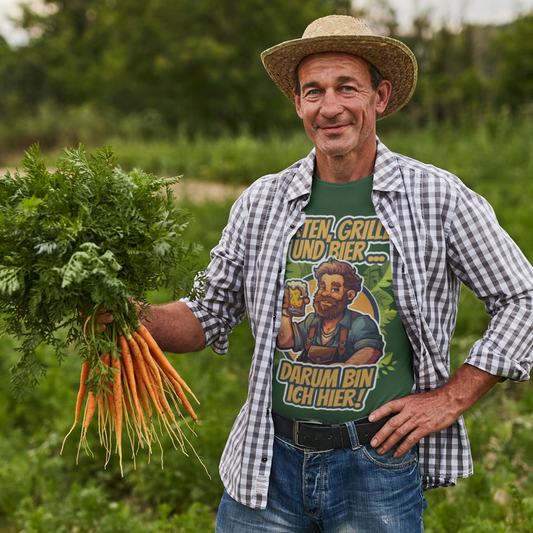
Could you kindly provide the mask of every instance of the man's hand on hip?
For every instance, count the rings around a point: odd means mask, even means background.
[[[377,421],[390,414],[398,414],[388,421],[372,440],[371,445],[377,448],[378,453],[384,453],[404,438],[394,455],[400,457],[427,435],[440,431],[448,427],[462,414],[472,406],[502,378],[490,374],[473,366],[464,364],[443,387],[427,393],[413,394],[404,398],[390,401],[374,411],[368,418],[372,421]]]

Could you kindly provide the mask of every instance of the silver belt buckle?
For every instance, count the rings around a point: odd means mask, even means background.
[[[312,446],[308,446],[299,442],[300,426],[301,424],[310,425],[323,426],[324,424],[322,421],[313,419],[295,418],[293,421],[293,440],[294,444],[306,448],[312,448]]]

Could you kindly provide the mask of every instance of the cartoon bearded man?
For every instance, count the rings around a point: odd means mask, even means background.
[[[375,321],[370,316],[348,309],[349,305],[362,290],[362,280],[354,266],[331,257],[313,269],[317,283],[317,287],[313,300],[314,311],[300,322],[293,321],[292,315],[289,311],[290,293],[286,287],[281,325],[277,340],[277,347],[281,350],[291,350],[300,353],[297,360],[305,363],[354,365],[375,364],[383,355],[384,343],[382,335]]]

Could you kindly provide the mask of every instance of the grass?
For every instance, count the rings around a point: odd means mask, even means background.
[[[76,466],[76,435],[71,435],[63,456],[58,455],[62,440],[71,425],[80,365],[74,353],[59,369],[51,352],[42,346],[38,355],[49,364],[48,377],[19,405],[10,397],[9,368],[17,358],[15,340],[3,338],[0,344],[0,533],[111,532],[211,532],[222,487],[216,468],[229,430],[246,396],[247,376],[254,342],[246,322],[230,336],[230,353],[220,358],[208,349],[193,355],[171,355],[171,359],[202,402],[198,410],[201,421],[194,444],[214,479],[210,481],[197,461],[173,452],[165,441],[165,469],[161,469],[155,456],[151,465],[140,456],[136,470],[130,463],[123,479],[114,460],[104,471],[102,454],[94,432],[90,437],[96,457],[81,456]],[[427,492],[429,507],[424,518],[427,533],[524,533],[533,531],[533,464],[530,458],[533,447],[533,384],[506,382],[498,385],[465,415],[474,457],[475,476],[459,482],[457,487]],[[533,158],[530,147],[533,125],[527,118],[516,124],[505,116],[487,118],[483,123],[465,124],[459,127],[430,126],[426,130],[404,134],[387,130],[381,138],[392,149],[453,171],[492,203],[501,222],[532,261],[531,220],[533,216]],[[183,139],[135,144],[116,140],[113,144],[123,165],[137,166],[157,172],[164,168],[171,174],[244,183],[264,173],[276,171],[308,153],[309,147],[300,135],[290,139],[274,138],[259,140],[244,135],[240,138],[192,141]],[[462,292],[459,317],[451,352],[453,367],[460,366],[473,342],[481,335],[488,321],[482,305],[469,291]],[[205,245],[204,262],[208,262],[208,252],[219,239],[231,205],[204,204],[190,206],[198,220],[187,229],[188,239]],[[166,301],[167,295],[162,292],[152,294],[153,301]]]
[[[179,176],[190,179],[221,182],[231,185],[248,185],[262,175],[280,171],[308,154],[312,146],[304,133],[287,136],[270,134],[260,139],[244,134],[213,139],[200,137],[193,140],[182,135],[162,139],[144,140],[138,138],[118,137],[111,137],[102,142],[93,140],[92,135],[80,136],[61,146],[75,147],[81,142],[90,153],[106,144],[112,146],[121,166],[128,171],[136,167],[158,175]],[[0,166],[12,168],[19,166],[25,150],[18,149],[0,158]],[[51,167],[63,149],[56,147],[49,148],[41,144],[41,152]],[[36,136],[25,149],[40,139]]]

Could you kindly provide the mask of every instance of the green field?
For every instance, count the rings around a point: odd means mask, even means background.
[[[77,462],[79,432],[72,433],[61,456],[61,444],[72,423],[81,360],[74,353],[58,368],[52,352],[44,345],[39,350],[40,358],[49,365],[48,376],[18,404],[11,397],[9,369],[17,359],[16,342],[9,338],[0,339],[0,533],[67,533],[208,532],[214,530],[214,518],[222,487],[216,468],[227,436],[246,395],[247,378],[253,343],[247,323],[236,328],[230,339],[230,353],[221,357],[208,350],[195,354],[169,357],[199,397],[197,435],[190,439],[212,475],[211,481],[192,453],[187,458],[162,436],[164,469],[157,451],[147,463],[147,455],[140,451],[135,469],[131,459],[125,459],[123,479],[115,457],[104,470],[105,457],[94,428],[89,438],[94,457],[81,451]],[[465,415],[475,462],[475,475],[452,488],[427,492],[430,507],[424,516],[427,533],[533,532],[533,430],[533,388],[530,382],[519,384],[504,382]],[[407,133],[384,131],[380,137],[392,149],[452,171],[492,203],[500,221],[532,261],[531,224],[533,220],[533,157],[531,147],[533,122],[525,117],[519,124],[501,115],[454,127],[434,126]],[[191,141],[180,137],[172,141],[134,144],[110,139],[124,168],[136,166],[156,173],[185,174],[183,179],[194,178],[246,184],[265,173],[277,171],[308,153],[310,147],[304,136],[255,138],[244,135],[232,138]],[[482,334],[487,322],[483,307],[466,289],[462,295],[460,312],[452,350],[453,366],[460,365],[472,343]],[[205,204],[189,206],[197,220],[185,231],[189,240],[203,244],[206,263],[209,249],[217,242],[228,215],[230,205]],[[163,292],[152,294],[153,302],[164,302],[168,296]]]

